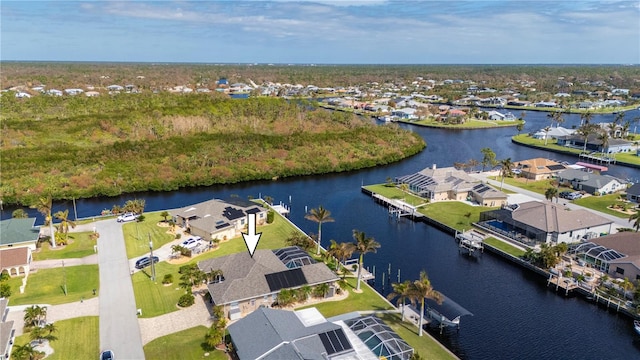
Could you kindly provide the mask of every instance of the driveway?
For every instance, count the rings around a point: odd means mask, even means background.
[[[144,359],[141,336],[137,318],[134,294],[121,224],[114,219],[95,222],[96,229],[100,234],[98,241],[98,251],[100,282],[99,304],[100,320],[100,344],[101,350],[111,349],[119,359]]]

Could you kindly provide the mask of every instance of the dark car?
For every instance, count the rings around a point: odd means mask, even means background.
[[[567,191],[563,191],[559,193],[559,197],[562,198],[567,198],[571,192]]]
[[[115,360],[114,354],[113,351],[109,350],[104,350],[106,351],[102,351],[100,355],[99,360]]]
[[[147,256],[148,257],[140,258],[140,259],[136,261],[135,266],[136,269],[141,269],[151,265],[151,258]],[[157,263],[159,260],[160,259],[156,256],[154,256],[153,259],[153,263]]]

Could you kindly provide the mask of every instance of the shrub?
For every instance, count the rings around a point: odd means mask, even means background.
[[[162,282],[164,284],[169,284],[173,283],[173,275],[171,274],[165,274],[163,279]]]
[[[136,221],[139,222],[143,222],[145,220],[145,216],[141,214],[142,215],[139,215]]]
[[[178,306],[183,307],[188,307],[194,304],[195,300],[194,296],[192,294],[188,293],[181,296],[178,301]]]
[[[176,233],[175,235],[175,239],[180,239],[182,235],[181,233]]]
[[[4,283],[0,283],[0,298],[7,298],[11,296],[11,289],[10,284],[2,282]]]
[[[267,223],[269,224],[273,223],[275,215],[274,211],[272,210],[271,210],[267,212]]]

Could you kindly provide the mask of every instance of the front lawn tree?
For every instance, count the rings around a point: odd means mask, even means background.
[[[504,183],[505,177],[509,176],[513,173],[512,172],[511,168],[513,167],[513,162],[512,164],[511,158],[507,158],[500,161],[501,170],[501,174],[502,178],[501,183],[500,190],[502,190]]]
[[[318,223],[318,235],[317,244],[316,255],[320,255],[321,239],[321,234],[322,224],[326,222],[334,222],[334,220],[331,216],[331,212],[321,206],[317,208],[311,209],[305,217],[307,219]]]
[[[354,229],[353,232],[355,253],[356,251],[359,255],[358,269],[357,276],[357,284],[356,291],[360,291],[360,285],[362,274],[363,261],[365,253],[375,253],[381,245],[372,237],[367,237],[365,233]]]
[[[556,198],[556,202],[558,202],[558,189],[555,187],[550,187],[546,189],[545,194],[545,198],[550,201],[552,201],[554,197]]]
[[[59,232],[63,235],[65,242],[66,242],[68,235],[69,227],[74,228],[75,228],[76,225],[74,221],[73,221],[68,218],[69,212],[68,208],[65,210],[56,212],[54,215],[56,219],[60,220],[60,224],[58,226],[58,232]]]
[[[55,248],[55,240],[53,224],[52,211],[52,200],[51,196],[46,196],[48,197],[43,197],[39,198],[35,204],[30,207],[34,208],[44,216],[45,220],[44,225],[49,227],[51,247]]]
[[[482,166],[482,172],[484,172],[485,168],[489,165],[491,169],[492,168],[496,165],[496,155],[494,151],[490,148],[486,147],[486,148],[481,149],[482,155],[483,153],[483,158],[481,162]]]
[[[401,318],[403,322],[405,319],[405,305],[407,299],[413,301],[411,294],[411,281],[407,280],[401,283],[393,283],[392,286],[393,290],[387,297],[388,300],[392,300],[397,297],[396,305],[402,305]]]

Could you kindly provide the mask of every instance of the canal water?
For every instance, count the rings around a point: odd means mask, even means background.
[[[577,297],[566,297],[547,287],[544,279],[489,253],[474,258],[459,254],[453,237],[424,223],[416,223],[406,219],[399,221],[389,218],[386,210],[360,191],[361,185],[384,182],[386,178],[412,173],[435,164],[439,167],[451,166],[455,162],[465,162],[473,158],[481,160],[480,148],[491,147],[500,159],[509,157],[514,161],[535,157],[545,157],[574,163],[576,158],[519,146],[511,143],[510,137],[517,133],[515,128],[452,131],[401,125],[425,137],[428,147],[418,155],[395,164],[350,173],[303,177],[274,181],[190,189],[166,193],[141,193],[134,196],[146,200],[146,211],[180,207],[214,198],[270,196],[292,208],[290,219],[307,232],[318,232],[317,224],[303,218],[307,210],[321,205],[330,210],[335,222],[323,224],[323,246],[332,238],[339,242],[352,241],[352,230],[358,229],[375,238],[382,246],[377,253],[365,255],[365,264],[371,271],[375,266],[377,278],[373,286],[384,295],[389,291],[389,277],[396,282],[400,271],[400,281],[417,279],[420,270],[426,270],[435,288],[471,312],[473,316],[462,317],[460,331],[447,331],[441,336],[438,331],[429,331],[463,359],[640,359],[640,336],[634,334],[631,319]],[[134,197],[129,195],[122,197],[79,200],[76,205],[78,217],[90,217]],[[524,132],[532,132],[550,124],[544,112],[527,112]],[[611,165],[609,174],[640,181],[640,170]],[[580,125],[579,115],[569,115],[563,126]],[[54,210],[67,209],[74,214],[72,202],[55,203]],[[595,115],[593,122],[612,121],[613,115]],[[626,113],[627,120],[640,115],[637,110]],[[9,217],[11,209],[5,208],[1,218]],[[29,209],[31,215],[38,215]]]

